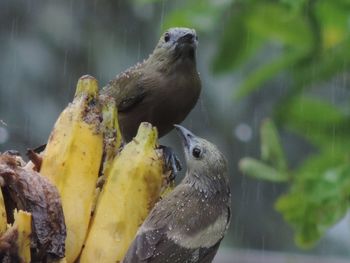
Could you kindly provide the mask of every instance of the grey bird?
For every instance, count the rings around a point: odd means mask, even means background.
[[[230,222],[230,191],[225,158],[215,145],[204,139],[200,138],[181,126],[175,125],[182,137],[187,165],[187,172],[181,183],[168,195],[157,203],[138,231],[122,263],[162,263],[166,262],[175,263],[193,263],[197,262],[208,263],[212,261],[227,230]]]
[[[173,124],[181,123],[195,105],[200,94],[201,86],[201,82],[196,67],[196,51],[198,40],[195,30],[187,28],[169,28],[161,37],[152,54],[143,62],[136,65],[128,69],[117,76],[106,85],[100,92],[102,97],[106,95],[111,96],[115,99],[119,114],[119,122],[122,134],[125,141],[129,141],[134,137],[141,122],[149,122],[158,128],[159,138],[173,129]]]

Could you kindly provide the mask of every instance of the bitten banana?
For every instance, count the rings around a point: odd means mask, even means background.
[[[110,168],[104,185],[100,194],[85,245],[80,258],[80,263],[89,263],[87,262],[99,263],[120,262],[123,258],[138,229],[159,197],[163,181],[163,160],[156,149],[157,137],[157,130],[148,123],[141,123],[136,137],[129,143],[125,147],[114,160]]]
[[[98,86],[96,79],[90,76],[84,76],[79,79],[74,99],[60,115],[49,138],[43,157],[40,173],[50,179],[56,186],[61,196],[62,204],[67,231],[66,246],[66,259],[68,263],[73,262],[77,259],[83,245],[86,235],[91,215],[91,210],[93,202],[96,183],[98,176],[103,150],[103,137],[100,127],[101,113],[99,104],[97,100]]]

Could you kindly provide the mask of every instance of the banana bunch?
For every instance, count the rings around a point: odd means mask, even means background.
[[[135,235],[138,226],[140,226],[159,197],[163,180],[162,175],[162,164],[161,157],[155,149],[157,138],[157,130],[147,123],[142,123],[134,140],[127,144],[118,156],[114,159],[108,172],[105,184],[99,196],[96,208],[82,254],[81,253],[80,263],[99,262],[118,262],[122,260],[129,246]]]
[[[0,153],[0,183],[2,190],[0,194],[0,260],[31,262],[121,262],[139,227],[161,195],[171,190],[163,170],[164,165],[161,151],[157,150],[157,130],[148,123],[141,124],[136,137],[121,149],[121,134],[119,129],[117,112],[114,100],[108,97],[98,96],[98,82],[93,77],[83,76],[78,82],[74,99],[59,116],[51,133],[45,150],[40,156],[30,152],[32,161],[26,164],[20,157]]]
[[[129,143],[121,147],[121,134],[119,129],[117,112],[113,98],[98,96],[98,83],[92,76],[84,76],[79,79],[73,100],[60,115],[55,124],[43,153],[32,159],[33,165],[18,164],[4,156],[4,165],[1,166],[1,153],[0,157],[0,180],[3,176],[10,193],[1,184],[5,199],[0,194],[0,257],[2,239],[11,234],[11,227],[17,231],[10,240],[15,240],[14,249],[23,262],[29,262],[40,254],[42,263],[50,257],[50,262],[102,262],[121,262],[139,227],[160,197],[171,189],[165,174],[162,153],[157,147],[157,130],[148,123],[142,123],[135,138]],[[7,200],[14,199],[14,207],[22,209],[13,215],[13,226],[8,225],[8,211],[13,211]],[[14,184],[12,178],[21,178],[22,185]],[[11,169],[11,178],[5,177]],[[23,191],[23,184],[28,188]]]

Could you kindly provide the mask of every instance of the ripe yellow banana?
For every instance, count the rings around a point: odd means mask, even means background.
[[[7,225],[7,217],[5,205],[3,195],[1,189],[0,192],[0,235],[4,233],[6,231]]]
[[[31,214],[20,210],[19,211],[15,210],[14,213],[14,221],[15,219],[13,226],[17,229],[18,233],[17,243],[18,249],[18,254],[23,263],[30,263],[31,261],[30,244],[30,236],[32,231],[31,224]]]
[[[102,124],[102,129],[104,137],[104,152],[103,173],[104,175],[108,174],[108,169],[110,168],[112,161],[117,153],[119,148],[120,148],[122,139],[118,121],[118,114],[116,105],[115,100],[111,97],[101,97],[100,95],[100,99],[102,106],[102,115],[103,119]]]
[[[94,214],[85,245],[80,258],[80,263],[89,263],[87,262],[99,263],[120,262],[123,258],[138,229],[159,197],[163,182],[163,160],[156,148],[157,140],[157,130],[148,123],[142,123],[139,128],[137,135],[130,143],[128,143],[120,153],[113,161],[106,177],[106,181],[99,196]]]
[[[66,246],[66,261],[70,263],[75,261],[79,255],[85,239],[91,215],[91,211],[95,194],[95,187],[101,162],[103,150],[103,137],[100,127],[101,113],[98,101],[98,85],[96,79],[90,76],[84,76],[79,79],[74,99],[60,115],[49,138],[43,157],[40,173],[49,178],[57,188],[61,197],[67,231]]]

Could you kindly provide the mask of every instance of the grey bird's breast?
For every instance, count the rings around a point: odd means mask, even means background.
[[[176,225],[170,225],[170,228],[167,234],[169,239],[187,249],[193,249],[201,247],[209,248],[215,245],[218,241],[222,239],[227,229],[229,221],[229,203],[222,200],[222,197],[216,197],[206,198],[206,194],[201,193],[196,197],[193,196],[188,199],[178,203],[174,204],[174,214]]]
[[[143,80],[148,86],[147,93],[142,101],[136,106],[129,111],[119,113],[119,120],[122,132],[126,140],[130,140],[136,134],[138,127],[141,122],[148,122],[157,127],[159,136],[160,137],[164,135],[173,129],[173,124],[177,124],[182,122],[195,105],[200,95],[201,85],[198,73],[189,71],[190,72],[178,72],[164,76],[162,73],[157,74],[153,74],[152,79]]]

